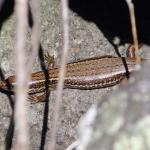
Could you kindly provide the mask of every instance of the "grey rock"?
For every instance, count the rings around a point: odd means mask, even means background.
[[[149,70],[150,64],[142,65],[142,70],[135,72],[129,81],[129,84],[120,86],[119,88],[108,96],[104,96],[97,104],[93,105],[83,118],[81,120],[79,124],[79,128],[78,132],[79,136],[79,143],[78,150],[114,150],[146,150],[150,149],[150,90],[150,75],[149,77],[150,72]]]

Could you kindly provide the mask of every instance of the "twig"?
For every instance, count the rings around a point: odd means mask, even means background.
[[[20,149],[22,150],[29,149],[29,141],[27,121],[26,108],[27,90],[26,74],[25,67],[25,48],[24,50],[25,44],[25,35],[27,23],[27,0],[16,0],[16,6],[15,8],[17,20],[17,28],[16,26],[17,32],[16,38],[17,38],[16,44],[17,64],[17,69],[16,67],[17,72],[16,77],[16,84],[17,82],[16,89],[16,94],[15,113],[15,119],[16,131],[16,135],[17,141],[16,139],[15,149],[19,150]]]
[[[32,2],[32,8],[31,6],[32,10],[33,21],[32,32],[32,36],[31,34],[32,40],[32,48],[29,58],[29,60],[27,68],[27,72],[29,76],[30,76],[34,60],[35,60],[35,58],[38,54],[39,47],[40,41],[40,20],[39,1],[35,0],[30,1]]]
[[[66,71],[66,67],[65,66],[68,52],[69,46],[69,25],[68,21],[69,23],[68,14],[68,1],[66,0],[61,0],[62,7],[62,11],[63,27],[63,51],[61,61],[61,63],[59,75],[59,79],[57,89],[57,96],[54,109],[54,113],[53,117],[52,128],[51,141],[50,141],[48,149],[53,150],[55,149],[56,139],[56,135],[58,127],[58,124],[59,112],[62,101],[62,95],[64,80],[64,76]]]
[[[16,149],[29,149],[29,140],[27,122],[27,115],[25,109],[27,96],[28,86],[28,81],[29,81],[32,68],[34,60],[37,55],[39,46],[39,39],[40,35],[39,30],[39,10],[39,3],[35,0],[32,1],[32,6],[33,12],[32,10],[33,16],[33,21],[34,23],[32,29],[32,48],[28,62],[26,62],[26,58],[28,58],[25,51],[24,46],[25,48],[25,34],[27,22],[27,1],[23,0],[17,1],[16,11],[16,15],[18,15],[18,24],[16,49],[17,59],[17,74],[16,99],[16,110],[15,117],[17,132],[17,138]]]
[[[76,147],[80,144],[78,143],[80,142],[76,141],[74,142],[70,145],[69,146],[67,149],[64,150],[74,150],[76,148],[78,148]]]
[[[132,28],[132,32],[133,40],[135,48],[135,55],[137,64],[139,64],[140,66],[141,60],[141,59],[139,55],[138,54],[138,38],[136,25],[135,14],[134,5],[132,1],[133,0],[126,0],[127,5],[128,5],[130,16],[131,24]]]

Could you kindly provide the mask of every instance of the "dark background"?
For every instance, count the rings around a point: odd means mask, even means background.
[[[107,38],[112,44],[112,39],[116,36],[120,37],[121,41],[121,45],[123,43],[129,42],[132,43],[131,29],[129,13],[127,5],[125,1],[126,0],[69,0],[69,5],[70,9],[71,9],[84,19],[91,22],[94,22],[98,27],[104,34]],[[150,1],[148,0],[133,0],[135,7],[135,12],[136,16],[137,26],[139,41],[148,44],[150,44]]]
[[[113,38],[116,36],[120,37],[121,41],[121,45],[123,43],[129,42],[132,43],[131,29],[129,13],[127,5],[125,1],[126,0],[69,0],[69,5],[70,9],[77,13],[80,16],[84,19],[91,22],[94,22],[98,27],[104,34],[107,39],[111,42],[112,42]],[[133,0],[135,7],[135,12],[136,16],[137,26],[139,41],[148,44],[150,44],[150,1],[148,0]],[[4,21],[14,12],[14,0],[0,0],[0,30],[2,26]],[[30,16],[30,11],[29,13],[29,18]],[[30,26],[32,26],[31,23]]]

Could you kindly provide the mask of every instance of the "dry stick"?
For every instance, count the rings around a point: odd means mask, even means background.
[[[132,33],[135,49],[135,55],[137,64],[141,65],[140,64],[141,62],[141,59],[139,55],[138,54],[138,38],[136,24],[135,17],[134,4],[133,5],[132,0],[126,0],[127,5],[128,5],[130,16],[131,23],[132,29]]]
[[[30,1],[32,2],[32,8],[33,24],[34,22],[32,29],[32,36],[31,34],[32,40],[32,49],[30,54],[27,68],[28,77],[29,79],[32,69],[32,68],[35,58],[38,54],[40,39],[40,16],[39,5],[39,1],[35,0]]]
[[[26,108],[27,89],[26,82],[25,60],[25,48],[24,50],[25,44],[25,35],[27,23],[27,0],[16,0],[16,4],[15,9],[17,20],[17,28],[16,26],[17,31],[15,32],[17,32],[16,39],[17,37],[16,46],[16,50],[17,60],[16,64],[17,66],[16,71],[17,69],[16,80],[16,84],[17,82],[16,89],[16,95],[15,112],[15,116],[16,134],[16,140],[15,149],[17,150],[21,149],[22,150],[29,149],[29,141],[27,121]]]
[[[70,145],[69,146],[67,149],[64,150],[72,150],[77,149],[77,148],[79,144],[79,143],[80,142],[76,141],[74,142]]]
[[[39,19],[39,3],[35,0],[32,1],[33,5],[32,6],[34,14],[33,15],[33,23],[34,21],[32,32],[32,49],[31,51],[29,60],[27,66],[26,64],[26,60],[25,60],[27,57],[24,48],[25,44],[25,38],[24,40],[25,35],[27,20],[25,19],[27,14],[27,10],[24,12],[24,16],[17,16],[19,17],[18,20],[23,18],[23,20],[26,20],[26,21],[22,22],[23,24],[22,23],[20,28],[19,23],[18,25],[18,29],[21,29],[17,32],[19,32],[17,36],[16,51],[17,49],[18,63],[17,61],[18,66],[18,70],[19,74],[17,77],[17,87],[16,92],[18,92],[16,95],[16,100],[17,98],[16,105],[16,126],[18,120],[18,127],[17,125],[18,133],[18,139],[16,145],[16,149],[29,149],[29,140],[27,123],[25,107],[26,105],[27,94],[28,88],[29,88],[27,83],[29,81],[32,68],[34,59],[38,52],[39,44],[39,36],[40,38],[39,27],[40,22]],[[24,3],[21,3],[22,5],[27,7],[27,1],[24,1]],[[17,15],[19,15],[21,13],[17,11]],[[21,78],[20,76],[21,79],[18,79],[20,74]],[[21,46],[17,43],[20,43],[21,41]],[[16,8],[17,10],[19,9],[17,8]],[[23,9],[21,8],[20,8],[21,10]],[[23,26],[25,27],[21,28]]]
[[[55,149],[56,139],[56,135],[58,127],[58,124],[59,112],[62,101],[62,95],[64,80],[64,76],[66,71],[66,67],[65,66],[68,52],[69,46],[69,26],[68,21],[69,23],[68,14],[68,1],[66,0],[61,0],[62,10],[63,27],[63,51],[61,61],[61,63],[59,75],[59,79],[57,89],[57,96],[54,109],[54,113],[53,117],[52,128],[51,140],[48,146],[48,148],[49,150],[53,150]]]

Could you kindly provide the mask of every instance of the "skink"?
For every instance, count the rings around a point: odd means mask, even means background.
[[[91,90],[89,89],[103,88],[107,87],[112,86],[118,83],[124,78],[131,72],[135,70],[136,63],[134,58],[123,57],[103,56],[98,58],[86,59],[81,61],[73,62],[75,63],[70,63],[66,65],[66,73],[64,83],[64,88],[69,88],[84,89]],[[41,71],[39,72],[32,73],[31,77],[31,81],[29,83],[29,95],[32,96],[33,101],[44,101],[34,97],[39,93],[43,94],[46,90],[45,85],[45,72]],[[50,89],[56,87],[58,80],[58,78],[59,68],[53,68],[48,70],[48,79],[47,83]],[[10,76],[5,80],[11,84],[9,91],[14,92],[14,88],[16,84],[15,76]],[[0,89],[8,90],[6,89],[8,89],[7,85],[5,81],[1,81],[0,84]]]

